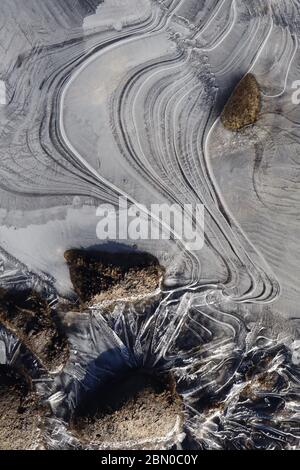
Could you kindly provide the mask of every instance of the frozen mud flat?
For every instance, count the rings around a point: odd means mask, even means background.
[[[104,391],[99,391],[93,398],[89,397],[86,401],[82,403],[73,422],[73,432],[80,440],[97,445],[101,448],[106,449],[125,447],[132,447],[132,443],[138,448],[158,448],[168,434],[171,438],[173,434],[181,428],[183,417],[181,402],[174,392],[170,389],[170,385],[154,377],[138,373],[128,375],[124,380],[114,383]]]
[[[64,255],[69,267],[71,280],[74,288],[83,306],[88,305],[92,306],[104,302],[112,302],[121,299],[128,298],[137,299],[158,290],[163,276],[163,269],[158,263],[156,258],[146,253],[131,251],[114,253],[110,252],[75,250],[67,250]]]
[[[153,375],[172,374],[184,410],[182,422],[161,436],[159,443],[147,440],[147,448],[299,448],[299,257],[299,133],[298,106],[292,99],[299,69],[300,1],[184,0],[46,0],[42,1],[1,0],[0,81],[5,84],[5,96],[0,107],[0,287],[6,291],[38,291],[52,312],[61,309],[63,333],[69,342],[69,359],[60,361],[60,369],[51,369],[32,345],[33,337],[3,322],[0,332],[0,364],[13,363],[16,354],[21,365],[25,362],[41,402],[51,408],[43,423],[43,445],[48,448],[97,448],[94,425],[82,423],[83,440],[70,427],[87,392],[103,389],[103,399],[112,382],[145,369]],[[117,206],[120,195],[138,204],[205,204],[205,241],[203,249],[191,250],[187,244],[176,240],[114,240],[114,244],[102,242],[96,237],[97,205],[104,203]],[[137,302],[124,295],[124,289],[112,291],[113,304],[107,305],[102,298],[80,310],[65,253],[72,249],[114,252],[148,252],[163,268],[164,280],[150,297],[146,287]],[[259,89],[254,117],[238,126],[223,126],[221,115],[230,96],[243,77],[253,76]],[[119,448],[136,448],[136,436],[111,434],[109,441],[119,439]],[[196,230],[203,228],[195,221]]]
[[[54,369],[64,364],[68,357],[68,349],[67,340],[64,334],[61,320],[57,312],[53,311],[45,300],[37,293],[33,291],[24,290],[20,291],[0,291],[0,322],[10,331],[16,334],[39,359],[44,365],[50,369]]]
[[[0,410],[1,414],[0,427],[0,450],[24,450],[34,448],[37,444],[39,437],[39,428],[38,424],[39,418],[39,411],[36,398],[30,390],[30,385],[26,383],[26,379],[20,375],[16,374],[13,370],[8,367],[0,365]]]

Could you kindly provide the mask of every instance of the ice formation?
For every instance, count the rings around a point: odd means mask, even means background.
[[[96,208],[103,203],[117,205],[120,195],[145,206],[154,203],[205,204],[205,245],[200,251],[190,251],[177,240],[122,242],[122,249],[145,251],[156,257],[167,272],[159,293],[132,301],[118,301],[108,307],[100,303],[80,312],[70,306],[63,319],[70,346],[70,357],[65,367],[49,372],[14,334],[2,324],[0,331],[0,364],[25,364],[43,402],[49,405],[52,412],[45,417],[39,445],[49,448],[107,448],[107,442],[81,444],[68,424],[85,394],[136,368],[174,376],[184,407],[184,422],[158,440],[121,442],[119,448],[198,448],[202,449],[299,448],[299,304],[300,288],[299,149],[300,125],[297,106],[293,101],[293,84],[299,77],[300,0],[58,0],[33,1],[1,0],[0,57],[0,287],[6,290],[36,289],[55,311],[63,301],[72,304],[74,293],[64,252],[76,248],[111,249],[110,244],[101,244],[96,235]],[[255,76],[261,92],[261,108],[255,124],[237,132],[224,128],[219,116],[236,86],[248,74]]]

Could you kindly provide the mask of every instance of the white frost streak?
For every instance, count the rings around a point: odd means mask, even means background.
[[[0,105],[6,105],[6,85],[4,81],[0,80]]]

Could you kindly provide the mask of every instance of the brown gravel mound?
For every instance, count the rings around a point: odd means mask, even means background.
[[[125,252],[117,253],[77,250],[68,250],[64,255],[69,267],[71,280],[75,291],[82,302],[88,302],[92,300],[98,302],[105,300],[111,300],[124,297],[135,296],[152,292],[159,286],[159,282],[163,274],[163,269],[159,264],[156,258],[146,253]]]
[[[37,293],[31,290],[18,292],[7,292],[2,290],[0,293],[0,320],[6,327],[15,332],[18,336],[37,357],[38,357],[45,367],[52,369],[66,362],[69,353],[67,341],[62,331],[59,318],[54,315],[46,301]]]
[[[38,429],[38,409],[34,395],[30,390],[30,386],[26,379],[12,370],[12,369],[6,366],[0,365],[0,450],[25,450],[34,447],[37,443],[39,434]]]
[[[84,403],[73,423],[73,429],[81,441],[107,447],[122,448],[122,444],[135,443],[147,447],[147,440],[151,446],[151,441],[163,438],[173,430],[178,420],[182,424],[183,410],[181,400],[172,387],[151,376],[141,373],[135,373],[115,384],[109,389],[99,393],[97,398]]]
[[[226,128],[232,131],[236,131],[241,129],[246,126],[253,124],[257,121],[261,106],[261,95],[259,86],[257,80],[252,74],[248,74],[238,84],[226,105],[221,116],[221,120],[225,128]]]

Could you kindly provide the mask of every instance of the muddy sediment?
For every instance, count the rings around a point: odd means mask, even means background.
[[[261,94],[259,85],[253,74],[247,74],[239,83],[233,92],[226,105],[221,116],[221,121],[226,129],[233,131],[237,131],[256,122],[261,108]]]
[[[125,298],[148,294],[154,291],[159,287],[160,281],[163,275],[163,269],[159,264],[156,258],[146,253],[134,252],[128,252],[114,253],[93,251],[75,250],[68,250],[65,254],[65,258],[69,267],[71,280],[75,291],[78,296],[83,303],[91,302],[96,303],[107,300],[115,300],[119,298]]]
[[[108,447],[119,448],[141,445],[151,449],[151,442],[162,440],[178,426],[182,426],[183,416],[183,406],[180,398],[170,383],[162,381],[158,378],[142,373],[133,373],[124,379],[100,392],[92,399],[85,401],[77,412],[72,424],[72,430],[83,443],[90,443],[104,448]]]
[[[25,377],[8,366],[0,365],[0,450],[25,450],[34,448],[38,445],[39,433],[38,427],[39,417],[39,410],[36,398],[31,389],[30,383]]]
[[[68,344],[65,336],[63,332],[61,322],[58,316],[52,311],[47,303],[38,293],[31,290],[16,292],[10,292],[2,290],[0,293],[0,322],[9,329],[14,332],[35,355],[46,368],[51,369],[55,368],[65,363],[69,354]]]

